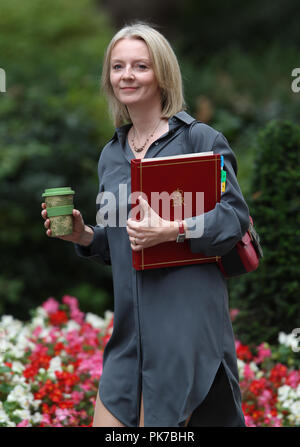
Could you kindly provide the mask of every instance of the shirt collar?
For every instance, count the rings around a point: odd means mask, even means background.
[[[169,129],[172,130],[178,127],[183,123],[188,125],[192,123],[195,119],[188,114],[188,113],[183,110],[169,118]],[[132,125],[133,124],[129,123],[115,129],[115,132],[112,138],[112,140],[119,139],[120,144],[121,142],[122,147],[124,147],[126,141],[126,137],[129,130]]]

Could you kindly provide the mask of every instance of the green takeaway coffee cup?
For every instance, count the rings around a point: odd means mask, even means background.
[[[74,208],[73,201],[73,195],[76,193],[69,187],[61,187],[59,188],[55,188],[45,189],[45,191],[42,195],[45,199],[47,210],[47,216],[50,220],[51,236],[61,236],[71,234],[73,231],[73,223],[72,212]]]

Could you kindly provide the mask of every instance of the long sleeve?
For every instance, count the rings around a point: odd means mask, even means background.
[[[222,193],[220,202],[216,204],[214,209],[204,213],[204,230],[201,237],[193,237],[192,231],[189,240],[190,248],[193,253],[201,252],[208,256],[221,256],[230,251],[243,236],[247,230],[249,225],[249,209],[244,199],[236,177],[237,171],[237,164],[235,156],[229,145],[227,140],[222,133],[218,132],[213,141],[212,145],[206,146],[205,150],[211,150],[224,156],[224,169],[226,172],[226,185],[225,192]],[[189,231],[195,229],[195,223],[201,217],[199,215],[185,219]],[[210,131],[210,138],[206,139],[206,145],[212,136]],[[208,125],[205,127],[211,129]]]
[[[100,224],[94,225],[88,225],[94,232],[93,238],[91,244],[87,246],[82,246],[75,243],[74,246],[76,252],[78,256],[90,259],[95,261],[101,264],[111,265],[110,253],[106,227]],[[100,155],[98,165],[99,187],[99,193],[103,192],[104,186],[102,181],[104,169],[104,164],[102,158],[103,150]],[[99,205],[97,199],[97,211],[99,210],[101,205]]]
[[[93,229],[94,233],[93,240],[89,246],[82,246],[78,244],[74,244],[75,250],[78,256],[90,259],[95,261],[101,264],[111,265],[110,255],[107,237],[106,234],[106,228],[99,225],[94,226],[88,225],[89,227]]]

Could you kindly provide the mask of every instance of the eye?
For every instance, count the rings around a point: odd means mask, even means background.
[[[116,71],[121,69],[122,68],[121,64],[114,64],[113,66],[112,64],[112,69]]]
[[[144,64],[140,63],[139,65],[138,63],[138,69],[144,71],[142,70],[146,70],[148,67]]]

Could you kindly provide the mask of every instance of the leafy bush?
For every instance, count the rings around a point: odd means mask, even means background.
[[[260,236],[264,253],[264,257],[258,270],[242,277],[230,280],[231,299],[234,307],[240,308],[240,312],[235,323],[237,335],[246,343],[256,343],[262,339],[269,342],[274,342],[279,332],[290,332],[295,328],[300,326],[300,303],[299,299],[300,281],[299,271],[300,255],[300,174],[299,166],[300,152],[300,126],[288,121],[274,120],[267,125],[259,134],[255,163],[252,180],[252,194],[248,201],[250,212],[254,220],[255,226]]]
[[[93,0],[74,0],[71,6],[69,0],[32,0],[28,3],[15,0],[1,0],[0,43],[1,65],[6,71],[7,91],[0,97],[0,204],[1,210],[0,233],[1,254],[0,267],[0,312],[12,313],[20,318],[26,319],[30,308],[39,301],[41,290],[48,295],[59,294],[66,290],[73,293],[80,286],[77,295],[86,310],[103,311],[112,300],[110,267],[104,268],[76,257],[73,246],[60,240],[50,240],[45,234],[41,212],[42,193],[45,188],[71,186],[76,192],[75,207],[81,210],[86,223],[95,223],[96,199],[98,188],[97,164],[101,149],[112,134],[113,127],[108,118],[106,103],[100,93],[100,77],[103,54],[112,34],[107,18]],[[103,301],[90,304],[91,293]]]

